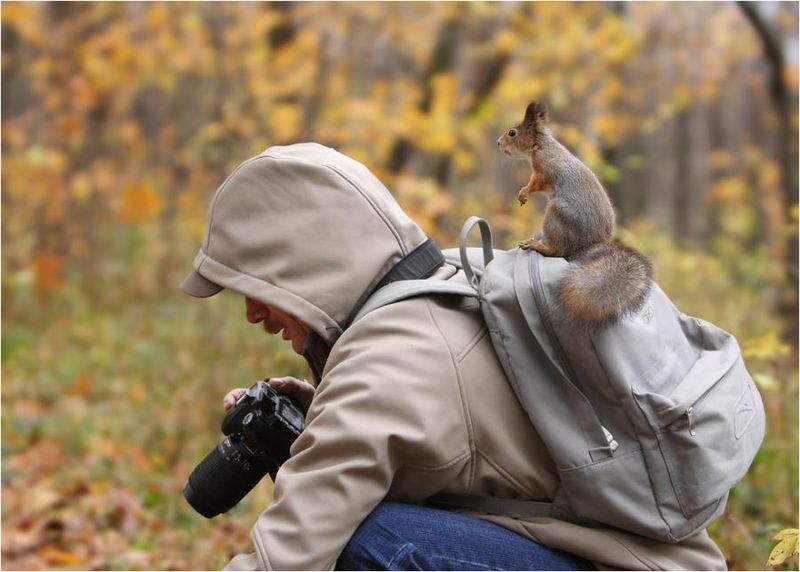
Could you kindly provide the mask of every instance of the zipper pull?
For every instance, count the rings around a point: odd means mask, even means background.
[[[689,434],[692,436],[696,436],[696,434],[693,413],[693,407],[689,407],[685,412],[687,418]]]
[[[605,427],[601,425],[601,429],[603,430],[604,434],[609,446],[609,448],[612,454],[618,449],[619,445],[611,433]]]

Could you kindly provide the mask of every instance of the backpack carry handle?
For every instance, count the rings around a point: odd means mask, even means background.
[[[484,263],[484,267],[494,258],[491,230],[486,220],[477,216],[471,216],[464,223],[460,234],[459,245],[460,256],[463,270],[469,283],[477,290],[479,283],[479,279],[475,274],[470,264],[467,254],[467,239],[469,234],[473,227],[477,224],[480,229]]]

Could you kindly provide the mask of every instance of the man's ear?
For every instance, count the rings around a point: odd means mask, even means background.
[[[526,110],[523,123],[531,127],[537,123],[546,123],[549,119],[549,114],[548,109],[545,103],[537,101],[534,101],[529,104]]]

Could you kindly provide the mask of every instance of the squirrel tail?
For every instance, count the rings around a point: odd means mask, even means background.
[[[648,259],[638,252],[617,242],[609,242],[592,246],[571,259],[574,267],[558,286],[558,302],[566,318],[574,324],[584,329],[593,330],[615,322],[624,316],[638,311],[645,302],[651,286],[652,267]]]

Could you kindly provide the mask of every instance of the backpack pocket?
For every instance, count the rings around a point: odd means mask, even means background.
[[[744,475],[755,456],[764,434],[764,413],[760,397],[741,358],[738,345],[731,335],[702,320],[680,315],[681,327],[691,344],[700,350],[698,358],[677,386],[667,396],[654,392],[634,392],[634,396],[654,435],[673,490],[682,513],[689,518],[725,497],[727,493]]]
[[[579,467],[558,469],[562,495],[566,493],[568,510],[579,518],[595,523],[602,523],[661,541],[670,538],[670,530],[662,520],[652,490],[647,486],[630,486],[634,483],[645,483],[649,481],[648,470],[641,448],[630,451],[602,461]],[[557,496],[556,506],[560,505]]]

